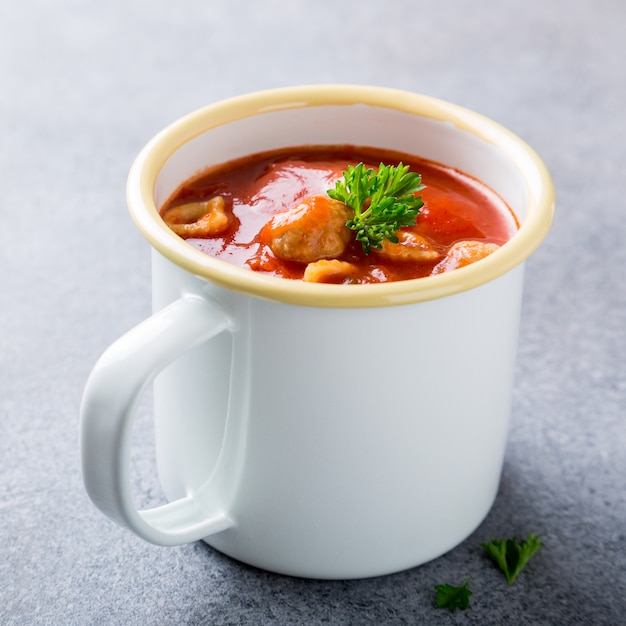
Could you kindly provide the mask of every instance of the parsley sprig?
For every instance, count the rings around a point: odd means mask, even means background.
[[[385,238],[394,243],[399,242],[396,233],[400,228],[413,225],[423,205],[422,197],[414,195],[424,188],[420,174],[409,171],[410,167],[400,163],[396,166],[380,164],[378,172],[360,163],[355,166],[348,166],[347,171],[343,172],[343,179],[336,181],[335,188],[327,191],[330,197],[345,203],[354,211],[354,217],[346,222],[347,227],[356,232],[356,239],[360,242],[365,253],[369,254],[372,248],[380,249]]]
[[[455,586],[447,583],[434,586],[437,593],[437,597],[435,603],[435,608],[448,608],[452,613],[458,608],[465,611],[469,606],[470,598],[474,593],[468,587],[471,578],[468,578],[461,586]]]
[[[500,568],[503,572],[509,585],[512,585],[518,575],[532,557],[543,545],[541,538],[531,533],[526,541],[519,542],[515,537],[504,540],[498,540],[494,539],[481,545],[486,553]]]

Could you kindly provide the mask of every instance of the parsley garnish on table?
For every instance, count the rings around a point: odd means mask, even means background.
[[[468,586],[472,578],[468,578],[461,586],[454,586],[448,583],[438,585],[434,586],[437,593],[437,597],[435,603],[436,608],[448,608],[452,613],[458,608],[465,611],[469,606],[470,598],[473,593]]]
[[[494,539],[481,545],[488,556],[497,564],[504,574],[509,585],[512,585],[518,575],[532,557],[543,545],[541,538],[531,533],[526,541],[519,542],[515,537],[504,540],[496,540]]]
[[[380,164],[378,172],[360,163],[355,166],[348,166],[341,179],[336,182],[335,188],[327,191],[328,195],[333,199],[343,202],[354,211],[354,217],[346,222],[347,227],[356,232],[356,239],[360,242],[365,253],[369,254],[372,248],[381,249],[384,238],[396,244],[398,240],[396,233],[400,228],[413,225],[423,205],[422,197],[414,195],[424,188],[420,174],[409,171],[409,167],[400,163],[396,166]]]

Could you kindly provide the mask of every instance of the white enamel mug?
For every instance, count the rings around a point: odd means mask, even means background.
[[[436,558],[463,541],[490,512],[498,487],[506,442],[525,260],[536,248],[549,230],[554,207],[554,188],[543,162],[524,142],[499,125],[471,111],[428,97],[384,88],[328,85],[269,90],[217,103],[190,114],[162,131],[140,152],[129,175],[127,195],[132,218],[153,247],[153,315],[113,344],[97,362],[87,382],[81,409],[82,468],[86,489],[93,502],[106,514],[150,542],[167,546],[202,540],[231,557],[274,572],[313,578],[358,578],[397,572]],[[427,278],[378,285],[335,285],[313,284],[262,275],[207,256],[173,234],[159,217],[158,207],[186,179],[206,166],[260,151],[304,144],[352,144],[398,150],[456,167],[484,181],[505,199],[522,224],[513,238],[489,257],[465,268]],[[130,490],[130,431],[138,398],[153,380],[158,474],[169,503],[149,510],[137,510]]]

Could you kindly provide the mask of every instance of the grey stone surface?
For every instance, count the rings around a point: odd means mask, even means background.
[[[621,0],[475,1],[366,3],[348,0],[227,2],[140,0],[97,2],[26,0],[0,4],[0,623],[5,624],[162,624],[574,624],[615,625],[624,623],[626,608],[626,105],[626,5]],[[319,82],[374,84],[403,88],[454,101],[496,119],[528,141],[545,159],[557,187],[558,211],[550,236],[528,262],[511,430],[500,492],[488,519],[461,546],[431,563],[397,575],[360,581],[313,581],[277,576],[242,565],[199,543],[170,549],[149,545],[101,516],[84,494],[79,467],[78,410],[84,382],[96,358],[114,339],[149,314],[149,249],[128,218],[124,197],[126,173],[136,153],[156,131],[185,113],[222,98],[264,88]],[[545,545],[512,587],[481,554],[480,543],[494,536],[524,535],[541,532]],[[145,401],[137,427],[133,457],[137,493],[147,504],[159,498],[150,442],[150,405]],[[472,576],[472,608],[453,614],[433,608],[435,583],[458,582]]]

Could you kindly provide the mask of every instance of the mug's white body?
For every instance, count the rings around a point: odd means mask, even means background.
[[[232,557],[272,571],[316,578],[369,577],[409,568],[439,556],[466,538],[487,515],[497,491],[505,448],[513,378],[524,262],[549,229],[554,201],[552,183],[541,161],[521,140],[489,120],[448,103],[393,90],[339,86],[320,86],[278,90],[235,99],[197,111],[157,135],[139,155],[129,176],[128,197],[134,220],[153,246],[153,315],[106,350],[87,381],[81,412],[83,475],[88,493],[101,510],[149,541],[169,545],[202,539]],[[489,257],[462,269],[429,278],[377,285],[316,285],[264,276],[212,258],[184,243],[159,219],[158,208],[181,183],[204,167],[260,151],[295,145],[344,143],[404,151],[455,167],[480,179],[503,197],[520,219],[519,233]],[[146,511],[136,511],[130,488],[129,450],[131,425],[137,399],[155,375],[155,410],[158,468],[169,504]]]
[[[446,552],[467,537],[487,515],[497,492],[506,439],[522,285],[522,266],[492,282],[448,298],[388,308],[332,309],[286,305],[226,291],[189,275],[155,252],[153,262],[153,292],[156,311],[191,291],[215,300],[234,316],[232,328],[181,358],[156,378],[155,400],[157,451],[160,476],[167,497],[174,500],[201,488],[210,508],[220,498],[233,526],[206,539],[209,544],[239,560],[280,573],[319,578],[343,578],[379,575],[420,564]]]

